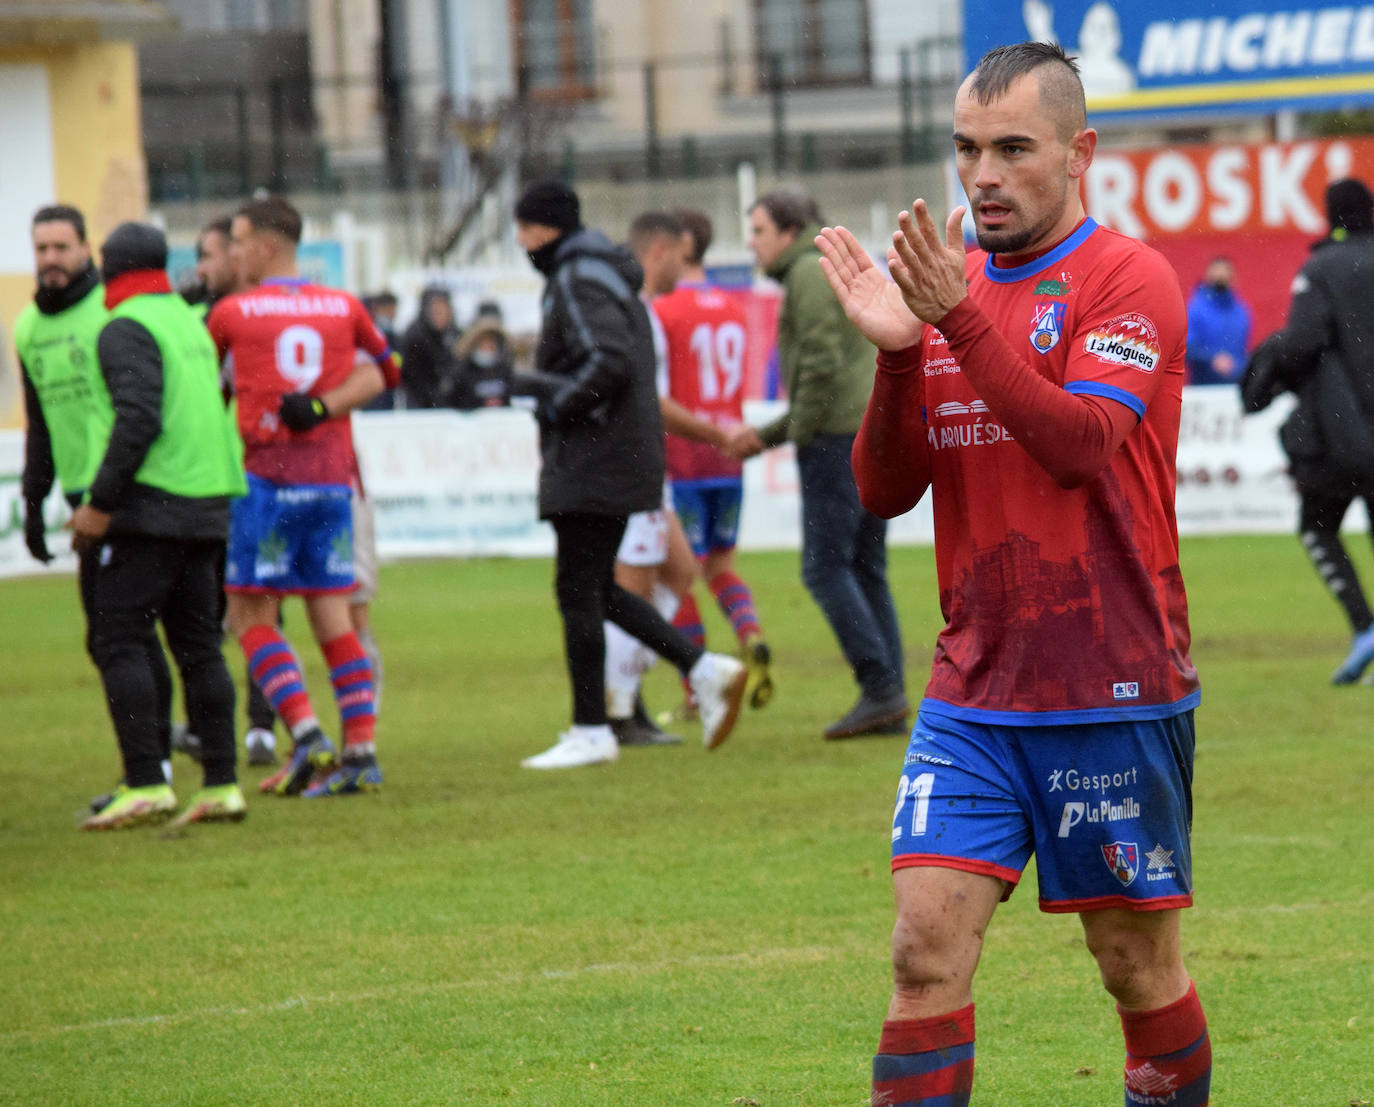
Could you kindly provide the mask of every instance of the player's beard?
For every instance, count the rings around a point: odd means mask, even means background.
[[[61,266],[48,266],[38,271],[37,276],[40,287],[58,289],[68,287],[78,274],[69,271]]]
[[[984,228],[977,217],[977,210],[975,206],[975,228],[976,240],[980,248],[990,254],[1018,255],[1041,245],[1040,238],[1057,222],[1058,213],[1053,212],[1046,214],[1044,218],[1032,226],[1012,227],[1003,226],[993,229]],[[1006,203],[997,197],[979,198],[998,203],[1014,214],[1019,214],[1021,209]]]

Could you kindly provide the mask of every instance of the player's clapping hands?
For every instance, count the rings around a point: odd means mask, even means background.
[[[893,234],[893,245],[888,254],[889,267],[906,306],[918,319],[931,323],[937,323],[967,296],[967,285],[965,273],[966,259],[961,226],[965,209],[961,205],[949,214],[942,243],[925,200],[919,199],[914,202],[911,213],[903,212],[899,215],[899,230]]]
[[[843,227],[825,228],[815,241],[822,254],[821,266],[848,319],[874,344],[884,350],[903,350],[919,341],[923,321],[936,322],[966,296],[961,225],[964,210],[961,206],[951,213],[946,229],[946,244],[941,244],[924,200],[916,200],[912,213],[902,213],[887,257],[895,285],[881,273],[850,231]]]

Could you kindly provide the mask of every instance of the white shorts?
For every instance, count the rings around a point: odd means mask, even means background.
[[[352,497],[353,544],[354,575],[356,587],[349,597],[350,604],[362,604],[371,602],[377,594],[379,582],[379,567],[376,543],[374,507],[368,500],[359,495],[355,488]]]
[[[617,553],[617,560],[629,566],[644,567],[658,566],[666,562],[668,550],[668,525],[666,513],[661,509],[636,513],[629,516],[623,538]]]

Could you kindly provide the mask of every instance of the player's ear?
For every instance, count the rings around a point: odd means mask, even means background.
[[[1071,179],[1078,179],[1084,176],[1092,161],[1099,136],[1094,128],[1086,128],[1077,132],[1070,140],[1068,146],[1068,174]]]

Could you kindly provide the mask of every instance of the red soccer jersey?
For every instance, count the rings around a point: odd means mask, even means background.
[[[1013,349],[1036,371],[1066,391],[1126,404],[1141,419],[1101,473],[1080,487],[1064,490],[1007,434],[969,384],[941,333],[928,326],[923,335],[924,414],[929,451],[941,606],[947,625],[938,638],[927,696],[948,713],[980,721],[1028,724],[1168,717],[1198,702],[1174,514],[1175,461],[1184,374],[1186,312],[1176,276],[1164,258],[1139,242],[1087,221],[1054,250],[1015,269],[996,269],[982,252],[969,256],[969,295]]]
[[[211,311],[207,324],[222,357],[231,358],[239,430],[245,444],[245,469],[277,484],[350,484],[357,472],[349,417],[330,418],[308,432],[292,432],[278,421],[282,398],[293,391],[319,396],[342,383],[354,369],[357,349],[365,350],[380,365],[391,387],[398,381],[398,365],[387,343],[360,302],[347,293],[298,280],[269,280],[256,288],[224,298]]]
[[[708,285],[683,283],[670,293],[655,299],[651,305],[664,328],[668,349],[668,395],[696,416],[720,427],[741,423],[746,360],[747,327],[744,312],[734,300]],[[740,476],[741,464],[707,444],[668,433],[665,438],[667,474],[672,481]]]

